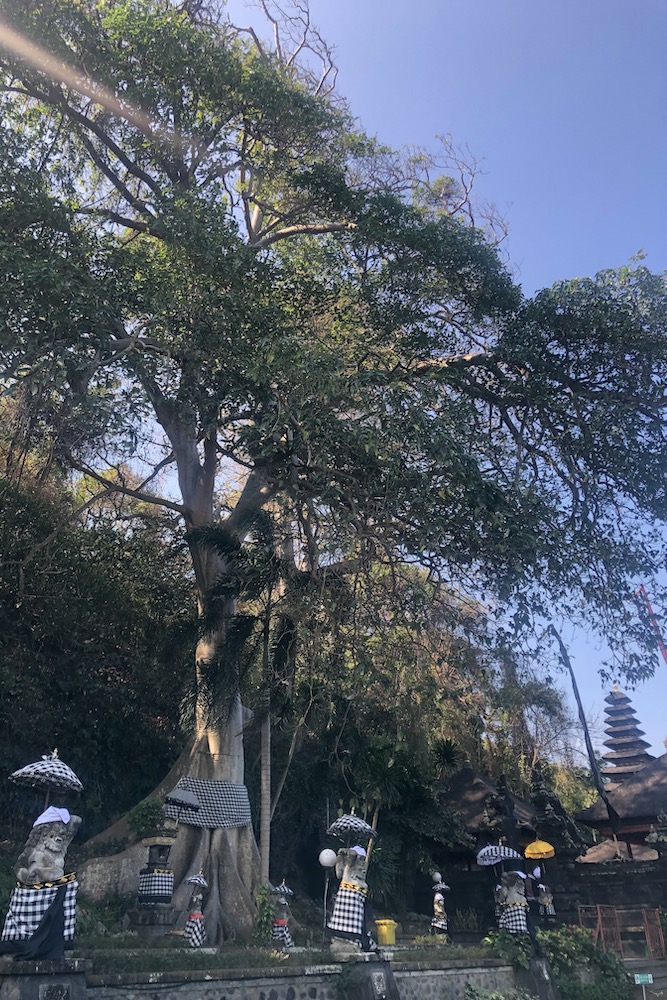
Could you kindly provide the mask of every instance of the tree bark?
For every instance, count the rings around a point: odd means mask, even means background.
[[[202,869],[209,886],[205,896],[204,911],[209,942],[219,942],[222,938],[251,937],[256,911],[255,894],[260,882],[260,858],[252,827],[207,829],[181,824],[169,860],[175,876],[174,906],[181,911],[183,922],[192,889],[185,880]],[[210,666],[218,661],[229,623],[236,612],[235,602],[229,601],[224,607],[219,621],[208,634],[198,640],[195,653],[196,697],[194,735],[166,777],[148,798],[163,798],[183,776],[244,784],[244,728],[250,713],[242,706],[239,694],[231,691],[224,703],[217,702],[210,685]],[[200,457],[194,420],[175,420],[170,405],[152,385],[150,394],[159,421],[167,434],[174,452],[188,531],[213,524],[213,505],[217,466],[216,439],[212,432],[203,441],[203,458]],[[198,610],[201,617],[208,589],[228,570],[224,560],[212,550],[191,541],[190,549],[197,588]],[[251,476],[234,513],[241,514],[240,506],[262,505],[261,486]],[[127,823],[122,819],[94,840],[101,843],[127,834]],[[227,522],[233,530],[233,513]]]

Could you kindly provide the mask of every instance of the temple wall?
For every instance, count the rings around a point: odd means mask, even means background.
[[[260,972],[240,974],[199,973],[125,974],[88,977],[87,1000],[339,1000],[345,989],[341,979],[345,972],[345,965],[290,970],[278,969],[270,973]],[[467,983],[479,988],[504,992],[516,988],[517,983],[514,968],[500,961],[484,959],[474,963],[454,962],[447,968],[433,968],[396,963],[391,964],[401,1000],[463,1000]]]

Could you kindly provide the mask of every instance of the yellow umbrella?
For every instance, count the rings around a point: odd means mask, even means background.
[[[547,842],[537,839],[525,849],[524,856],[528,859],[535,860],[539,860],[551,858],[555,856],[555,850],[553,846]]]

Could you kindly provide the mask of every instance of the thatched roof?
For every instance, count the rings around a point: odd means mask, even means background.
[[[621,861],[653,861],[658,859],[658,852],[644,844],[632,844],[632,858],[630,857],[627,844],[620,840],[617,845],[611,840],[605,840],[588,849],[585,854],[576,859],[578,863],[592,863],[605,864],[617,861],[617,853],[621,854]]]
[[[475,770],[470,764],[466,764],[452,776],[439,796],[442,803],[460,816],[463,825],[470,832],[474,833],[483,829],[484,824],[483,820],[487,796],[497,793],[496,784],[489,776]],[[535,811],[531,803],[511,793],[514,811],[519,827],[534,832],[535,826]]]
[[[647,763],[631,777],[618,784],[609,784],[607,791],[610,802],[622,820],[645,820],[657,817],[658,813],[667,810],[667,753]],[[575,818],[579,821],[591,826],[608,825],[609,821],[606,807],[602,801],[598,800],[591,806],[579,813]]]

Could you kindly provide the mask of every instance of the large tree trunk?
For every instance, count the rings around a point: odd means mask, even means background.
[[[181,824],[169,858],[175,877],[174,905],[185,914],[193,888],[184,881],[202,869],[209,885],[204,904],[208,939],[216,943],[224,937],[250,937],[256,912],[255,893],[260,883],[260,859],[252,827],[212,830]],[[148,797],[164,797],[183,776],[244,784],[244,758],[243,733],[248,714],[241,704],[240,696],[232,694],[224,705],[217,704],[210,690],[209,665],[218,663],[228,624],[237,609],[231,601],[225,608],[214,630],[198,642],[195,657],[196,689],[195,734],[165,779]],[[153,387],[153,399],[157,415],[171,441],[175,454],[188,531],[213,524],[213,503],[217,465],[216,440],[212,433],[203,441],[203,461],[198,453],[198,440],[194,424],[174,420],[171,408]],[[215,552],[192,542],[191,553],[198,594],[199,613],[202,613],[207,591],[225,572],[225,564]],[[237,506],[263,503],[255,481],[246,487]],[[102,841],[121,836],[128,831],[122,819],[96,840]],[[233,515],[227,522],[230,531],[234,530]]]
[[[192,889],[184,880],[203,869],[209,887],[204,904],[208,939],[217,942],[223,937],[250,936],[256,911],[254,896],[260,882],[260,859],[252,827],[210,830],[181,824],[169,858],[175,874],[174,905],[185,913]],[[196,685],[195,731],[192,739],[160,786],[149,797],[164,797],[183,776],[244,784],[243,732],[247,717],[238,694],[233,694],[235,679],[230,676],[226,704],[219,704],[211,690],[210,666],[219,663],[230,619],[237,611],[231,600],[210,632],[198,641],[195,657]],[[196,414],[178,411],[173,403],[165,399],[156,383],[147,378],[144,386],[172,446],[178,472],[187,532],[214,524],[214,499],[218,462],[216,433],[212,430],[200,437]],[[203,612],[207,593],[228,568],[216,552],[191,539],[190,548],[197,589],[199,614]],[[226,529],[242,541],[248,511],[261,508],[266,500],[265,487],[258,475],[250,474],[232,514],[224,522]],[[95,840],[102,842],[128,833],[123,819]]]
[[[180,824],[176,842],[170,854],[170,863],[174,869],[176,887],[173,900],[175,907],[185,910],[193,888],[183,880],[202,869],[209,884],[204,909],[209,940],[218,941],[223,937],[250,937],[256,910],[254,899],[259,882],[259,856],[252,827],[211,830]],[[182,775],[244,784],[243,729],[247,714],[241,704],[240,697],[236,697],[224,725],[219,723],[198,733],[191,747],[182,755],[162,787],[165,793]]]

